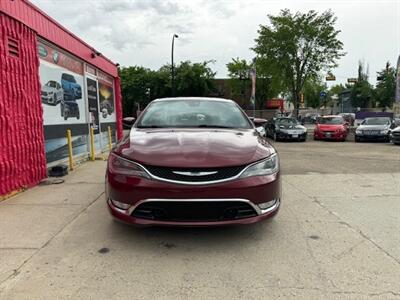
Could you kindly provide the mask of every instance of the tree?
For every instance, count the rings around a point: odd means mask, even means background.
[[[374,93],[372,85],[368,81],[369,76],[368,73],[368,67],[366,70],[364,63],[360,61],[358,68],[358,77],[357,82],[353,85],[351,93],[351,101],[353,107],[358,107],[363,108],[368,107],[369,103],[371,103],[373,99],[373,93]]]
[[[235,95],[246,96],[246,90],[251,90],[251,82],[249,76],[249,71],[253,66],[256,70],[256,99],[255,103],[256,109],[262,109],[265,104],[266,100],[275,97],[284,90],[278,76],[273,76],[272,70],[261,65],[256,60],[252,63],[248,62],[244,59],[232,58],[232,61],[227,64],[228,71],[228,75],[230,78],[230,85],[232,90],[232,94]]]
[[[312,10],[304,14],[299,12],[292,14],[289,9],[285,9],[277,16],[268,15],[271,25],[261,25],[258,31],[259,37],[255,40],[256,44],[253,49],[257,55],[257,59],[262,65],[267,66],[275,73],[278,72],[284,83],[291,94],[295,108],[295,114],[298,114],[300,92],[301,92],[307,80],[311,80],[317,78],[322,70],[329,70],[337,66],[337,62],[340,57],[344,55],[342,42],[336,37],[340,31],[335,29],[336,18],[331,11],[327,11],[319,15]]]
[[[175,68],[176,96],[206,96],[210,94],[214,89],[214,78],[216,73],[210,68],[209,64],[214,61],[207,61],[200,63],[192,63],[189,61],[185,61],[176,66]]]
[[[227,64],[228,74],[230,78],[229,83],[231,88],[232,94],[236,96],[239,95],[243,96],[246,95],[246,87],[250,84],[249,77],[249,71],[251,67],[249,63],[245,59],[241,59],[237,58],[236,59],[232,58],[232,61]]]
[[[164,65],[159,70],[155,71],[139,66],[124,67],[120,68],[119,73],[121,80],[123,104],[123,111],[125,116],[130,116],[135,115],[137,108],[137,103],[143,109],[151,100],[170,96],[172,91],[171,86],[171,65]],[[187,61],[181,63],[175,67],[176,96],[208,96],[213,88],[213,79],[215,74],[209,66],[210,62],[194,63]]]
[[[303,92],[305,101],[307,107],[318,108],[319,108],[324,101],[326,101],[326,98],[322,99],[320,95],[322,91],[326,91],[326,87],[325,85],[320,78],[313,78],[306,81],[303,88]]]
[[[387,107],[391,107],[393,104],[395,96],[396,82],[396,72],[394,67],[390,67],[389,61],[387,63],[386,68],[381,70],[382,71],[377,72],[377,78],[378,78],[375,91],[375,95],[380,107],[384,109]]]

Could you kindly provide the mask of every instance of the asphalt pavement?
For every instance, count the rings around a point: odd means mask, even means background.
[[[0,203],[0,299],[227,299],[400,299],[400,148],[389,144],[360,144],[310,141],[305,143],[275,143],[280,155],[283,177],[283,200],[281,209],[276,218],[251,226],[216,228],[133,228],[113,221],[107,212],[104,197],[104,177],[105,161],[87,162],[68,175],[63,184],[38,186]]]

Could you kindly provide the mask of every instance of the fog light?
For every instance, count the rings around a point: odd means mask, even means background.
[[[111,199],[112,204],[116,207],[124,210],[128,209],[131,205],[129,204],[124,203],[114,200]]]
[[[262,210],[268,209],[269,208],[273,206],[278,201],[275,199],[267,202],[261,203],[258,204],[258,207]]]

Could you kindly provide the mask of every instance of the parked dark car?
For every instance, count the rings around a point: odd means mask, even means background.
[[[318,119],[314,131],[314,140],[328,140],[345,141],[347,137],[349,130],[348,126],[349,124],[344,120],[342,116],[334,115],[327,115],[329,116],[324,116]]]
[[[61,112],[61,116],[66,120],[69,118],[74,117],[77,119],[80,119],[80,114],[79,107],[76,101],[74,100],[71,101],[67,100],[63,100],[61,103],[60,108]]]
[[[284,140],[306,141],[307,135],[307,128],[305,127],[298,121],[294,118],[282,117],[284,118],[276,118],[274,119],[266,125],[266,135],[276,141]]]
[[[269,121],[263,118],[259,118],[249,117],[249,118],[253,123],[257,131],[262,137],[266,137],[266,133],[265,128],[268,122]]]
[[[393,129],[390,134],[390,138],[391,142],[395,144],[400,145],[400,124],[399,126]]]
[[[230,100],[214,98],[166,98],[152,101],[137,119],[130,132],[116,147],[109,156],[106,174],[106,199],[110,212],[115,218],[130,224],[180,226],[209,226],[254,223],[273,216],[279,211],[281,197],[281,187],[278,155],[274,147],[258,134],[253,124],[236,103]]]
[[[393,129],[390,133],[390,140],[393,144],[400,145],[400,124],[399,126]]]
[[[372,118],[367,118],[362,121],[360,125],[355,132],[355,142],[366,141],[378,141],[389,142],[391,129],[394,129],[395,125],[390,117],[370,117]]]
[[[71,74],[63,73],[61,77],[61,82],[62,88],[64,92],[64,98],[70,100],[82,99],[82,91],[81,87],[76,81],[75,77]]]

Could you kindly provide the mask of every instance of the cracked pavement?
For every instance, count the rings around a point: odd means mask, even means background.
[[[63,184],[38,186],[0,203],[0,299],[188,299],[237,299],[241,298],[252,299],[400,299],[400,147],[386,144],[325,143],[312,141],[305,143],[275,143],[280,154],[283,176],[283,203],[279,213],[275,219],[249,226],[218,228],[132,228],[113,221],[107,212],[104,197],[104,177],[105,161],[87,162],[68,175]]]

